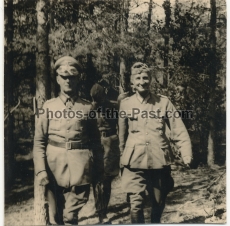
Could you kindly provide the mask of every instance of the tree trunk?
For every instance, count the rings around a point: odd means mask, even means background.
[[[152,4],[153,4],[152,0],[150,0],[149,5],[148,19],[148,26],[147,30],[150,31],[151,22],[152,10]]]
[[[50,52],[50,85],[51,91],[50,89],[50,94],[52,98],[56,97],[57,93],[58,88],[57,90],[56,76],[56,72],[54,70],[55,59],[54,58],[53,52]],[[54,11],[52,10],[54,5],[56,4],[57,0],[50,0],[50,10],[51,8],[49,15],[49,21],[50,31],[51,35],[53,35],[54,21]]]
[[[145,45],[145,47],[144,62],[147,63],[147,60],[151,53],[150,37],[149,33],[150,31],[151,26],[151,22],[152,12],[153,4],[152,0],[150,0],[149,5],[148,19],[147,22],[147,29],[149,41],[149,45],[148,43],[146,47]]]
[[[209,125],[210,125],[209,131],[208,144],[208,149],[207,162],[210,167],[214,166],[215,155],[214,157],[215,137],[215,109],[216,109],[215,105],[215,101],[214,97],[215,97],[216,76],[216,37],[215,33],[216,31],[216,0],[210,0],[211,12],[210,25],[211,29],[210,40],[211,49],[210,50],[212,55],[210,65],[209,71],[210,79],[210,106],[209,110],[210,116],[210,121]]]
[[[50,55],[50,77],[51,93],[50,91],[51,98],[55,98],[57,95],[58,90],[56,80],[56,71],[54,71],[54,67],[55,61],[53,55]]]
[[[129,0],[122,0],[121,5],[121,13],[120,28],[121,26],[120,32],[120,36],[122,41],[125,41],[125,33],[127,32],[128,28],[128,23],[129,5]],[[120,63],[120,88],[119,92],[122,93],[126,91],[127,91],[127,85],[125,81],[126,63],[123,50],[122,52],[121,50]]]
[[[50,66],[49,59],[48,37],[49,33],[48,24],[48,20],[49,0],[38,0],[36,5],[37,17],[37,32],[36,41],[37,45],[36,62],[36,93],[37,107],[41,109],[44,103],[50,96],[50,89],[49,64]],[[47,215],[48,208],[46,204],[45,191],[45,187],[39,185],[35,175],[34,186],[34,207],[35,221],[35,225],[48,225],[48,213]],[[35,123],[37,121],[35,118]]]
[[[50,87],[49,66],[49,55],[48,37],[49,33],[48,24],[48,11],[49,7],[48,4],[49,0],[38,0],[36,8],[37,12],[37,32],[36,41],[37,45],[36,62],[36,92],[37,108],[41,108],[46,100],[51,97],[50,96]]]
[[[5,85],[5,95],[6,99],[5,100],[7,108],[7,112],[5,113],[9,115],[9,116],[6,121],[5,128],[5,135],[4,133],[5,140],[4,145],[5,145],[4,149],[5,169],[5,180],[6,192],[11,186],[13,181],[14,169],[14,146],[13,127],[14,129],[13,117],[11,113],[10,114],[10,110],[13,105],[13,53],[11,49],[12,49],[13,34],[13,0],[8,0],[7,3],[5,13],[5,23],[6,21],[5,28],[6,47],[5,54],[5,69],[4,73]]]
[[[169,45],[169,40],[170,36],[169,31],[169,27],[171,19],[171,7],[170,0],[165,0],[163,4],[163,7],[165,11],[165,23],[164,40],[164,47],[165,45],[164,54],[164,67],[166,68],[168,67],[168,63]],[[166,88],[168,84],[168,70],[166,70],[164,74],[163,84]]]

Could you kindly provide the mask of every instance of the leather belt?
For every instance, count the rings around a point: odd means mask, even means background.
[[[108,131],[100,131],[102,137],[108,137],[114,135],[116,135],[116,131],[110,130],[106,130]]]
[[[64,142],[59,142],[52,140],[49,139],[48,143],[53,146],[64,148],[68,150],[73,149],[89,149],[89,146],[87,144],[83,144],[76,141]]]

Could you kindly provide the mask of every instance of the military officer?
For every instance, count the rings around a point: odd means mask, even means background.
[[[78,212],[85,204],[89,197],[93,159],[92,149],[100,144],[100,137],[95,120],[89,119],[88,114],[91,109],[91,103],[81,99],[77,92],[80,79],[81,66],[75,59],[69,56],[64,56],[55,62],[55,69],[57,73],[56,80],[60,87],[60,93],[58,97],[45,102],[43,108],[45,114],[39,114],[37,122],[35,132],[33,152],[34,156],[35,174],[40,185],[47,185],[47,196],[49,207],[49,220],[50,224],[57,224],[74,225],[78,224]],[[82,112],[77,117],[73,117],[73,112],[78,111]],[[65,115],[60,116],[60,112],[65,112]]]
[[[111,183],[113,179],[119,172],[119,161],[120,157],[119,144],[117,132],[118,117],[117,104],[112,102],[107,98],[106,93],[104,87],[97,83],[91,88],[90,93],[93,101],[93,105],[98,114],[97,123],[101,136],[101,141],[102,149],[96,151],[94,161],[95,159],[94,172],[93,189],[94,193],[96,210],[98,214],[100,223],[103,224],[109,224],[110,222],[107,216],[107,208],[109,203],[111,192]]]
[[[161,216],[165,205],[166,196],[173,187],[174,182],[171,176],[170,164],[173,163],[173,155],[170,148],[168,139],[165,133],[166,125],[170,127],[171,133],[170,137],[177,145],[180,151],[185,164],[190,164],[192,157],[191,144],[189,136],[181,118],[167,117],[168,112],[175,112],[175,108],[168,98],[162,95],[157,95],[150,93],[149,88],[151,80],[149,73],[150,70],[146,64],[139,62],[133,65],[131,69],[131,81],[136,92],[135,94],[121,101],[120,111],[126,112],[126,117],[119,117],[119,136],[121,156],[121,163],[124,167],[122,178],[122,188],[126,191],[131,210],[131,223],[144,223],[143,207],[145,195],[148,193],[151,201],[151,223],[160,223]],[[145,115],[151,111],[152,117]]]

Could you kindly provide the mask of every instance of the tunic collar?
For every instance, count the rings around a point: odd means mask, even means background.
[[[136,91],[136,96],[138,100],[140,103],[145,104],[147,103],[150,97],[150,93],[144,98],[137,92]]]
[[[65,94],[62,92],[60,92],[59,95],[60,98],[65,105],[66,103],[69,99],[72,103],[74,106],[74,104],[78,98],[78,96],[77,95],[71,96],[71,97],[66,94]]]

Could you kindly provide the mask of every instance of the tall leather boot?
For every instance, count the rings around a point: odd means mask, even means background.
[[[105,177],[103,181],[98,183],[94,184],[94,190],[95,206],[98,214],[99,220],[101,224],[111,224],[111,223],[107,216],[107,208],[109,203],[111,192],[111,185],[112,177],[108,177],[110,176],[106,177]]]
[[[131,222],[132,224],[136,224],[145,223],[144,217],[143,210],[138,210],[140,211],[131,211]]]
[[[161,215],[158,210],[157,212],[153,211],[152,211],[151,216],[151,223],[160,223]]]
[[[162,205],[157,205],[154,207],[152,207],[151,216],[151,223],[161,223],[161,217],[165,206],[164,202]]]

